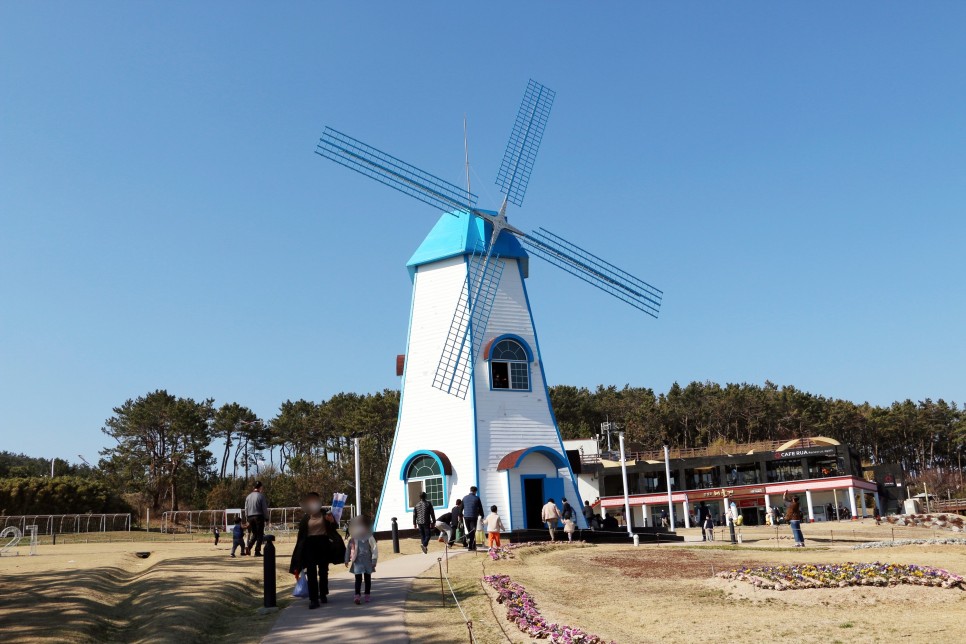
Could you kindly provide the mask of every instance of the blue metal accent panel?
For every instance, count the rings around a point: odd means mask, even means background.
[[[493,226],[481,218],[464,213],[454,212],[449,215],[442,215],[406,264],[412,277],[414,267],[453,257],[474,253],[488,245]],[[503,231],[499,236],[490,253],[505,258],[516,258],[525,261],[529,258],[516,236]],[[497,212],[481,211],[495,216]]]
[[[315,151],[322,156],[444,211],[455,210],[470,213],[478,198],[461,188],[398,159],[360,141],[327,126]]]
[[[552,422],[557,433],[558,444],[562,453],[566,456],[566,452],[560,432],[558,423],[555,416],[550,399],[545,370],[540,349],[538,336],[534,320],[526,286],[524,282],[523,287],[527,308],[534,334],[534,340],[536,348],[536,353],[538,357],[538,364],[544,384],[545,399]],[[579,488],[576,477],[573,472],[568,460],[567,467],[575,493],[577,501],[577,525],[585,529],[589,527],[586,523],[582,513],[583,501],[580,495]]]
[[[535,160],[549,116],[554,98],[555,92],[530,79],[515,121],[496,182],[506,196],[508,201],[518,206],[522,204]]]
[[[529,252],[545,260],[651,316],[656,318],[659,312],[664,292],[649,284],[554,234],[541,227],[523,237],[523,243]]]

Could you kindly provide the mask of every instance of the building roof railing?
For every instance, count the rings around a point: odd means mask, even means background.
[[[773,452],[792,447],[798,448],[825,447],[829,445],[828,439],[820,437],[813,438],[807,437],[803,439],[762,441],[747,443],[716,443],[702,448],[669,449],[669,459],[685,459],[718,456],[731,456],[746,455],[759,452]],[[631,451],[624,453],[627,461],[664,461],[664,450],[650,451]],[[615,450],[611,452],[602,452],[599,457],[595,454],[581,454],[581,462],[587,464],[594,464],[604,460],[610,460],[619,461],[619,456]]]

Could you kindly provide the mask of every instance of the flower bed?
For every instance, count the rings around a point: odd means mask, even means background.
[[[966,589],[963,577],[942,569],[916,565],[873,563],[849,563],[842,564],[809,564],[751,567],[744,567],[720,573],[716,576],[752,583],[756,588],[781,590],[859,586],[873,586],[884,587],[902,584]]]
[[[966,545],[966,539],[962,538],[941,538],[937,539],[902,539],[894,541],[879,541],[860,544],[852,547],[852,549],[860,549],[879,548],[896,547],[908,545]]]
[[[495,561],[503,559],[511,559],[515,558],[513,550],[530,547],[544,547],[548,548],[578,545],[582,546],[587,544],[583,541],[559,541],[557,542],[531,542],[509,543],[498,548],[490,548],[488,552],[489,557]]]
[[[482,579],[497,591],[497,602],[503,604],[507,607],[507,620],[515,623],[522,632],[536,639],[546,639],[555,644],[606,644],[605,640],[596,635],[590,634],[579,628],[551,623],[543,618],[536,606],[536,602],[523,586],[512,581],[508,575],[488,575]],[[520,547],[529,544],[516,544]]]

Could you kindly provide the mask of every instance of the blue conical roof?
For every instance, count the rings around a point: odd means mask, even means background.
[[[473,253],[480,248],[484,248],[492,231],[492,225],[483,219],[465,212],[444,213],[407,263],[411,276],[415,271],[415,267],[449,258]],[[505,231],[498,237],[492,253],[504,258],[519,258],[524,264],[524,276],[527,272],[528,256],[516,236]],[[481,211],[496,216],[497,212]]]

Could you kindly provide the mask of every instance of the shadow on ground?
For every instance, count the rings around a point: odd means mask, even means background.
[[[0,631],[6,641],[91,642],[212,642],[233,640],[259,619],[255,610],[261,605],[260,567],[247,566],[241,571],[234,562],[212,560],[209,556],[167,558],[145,570],[134,572],[115,567],[50,571],[19,575],[5,580],[3,593],[0,597]]]

